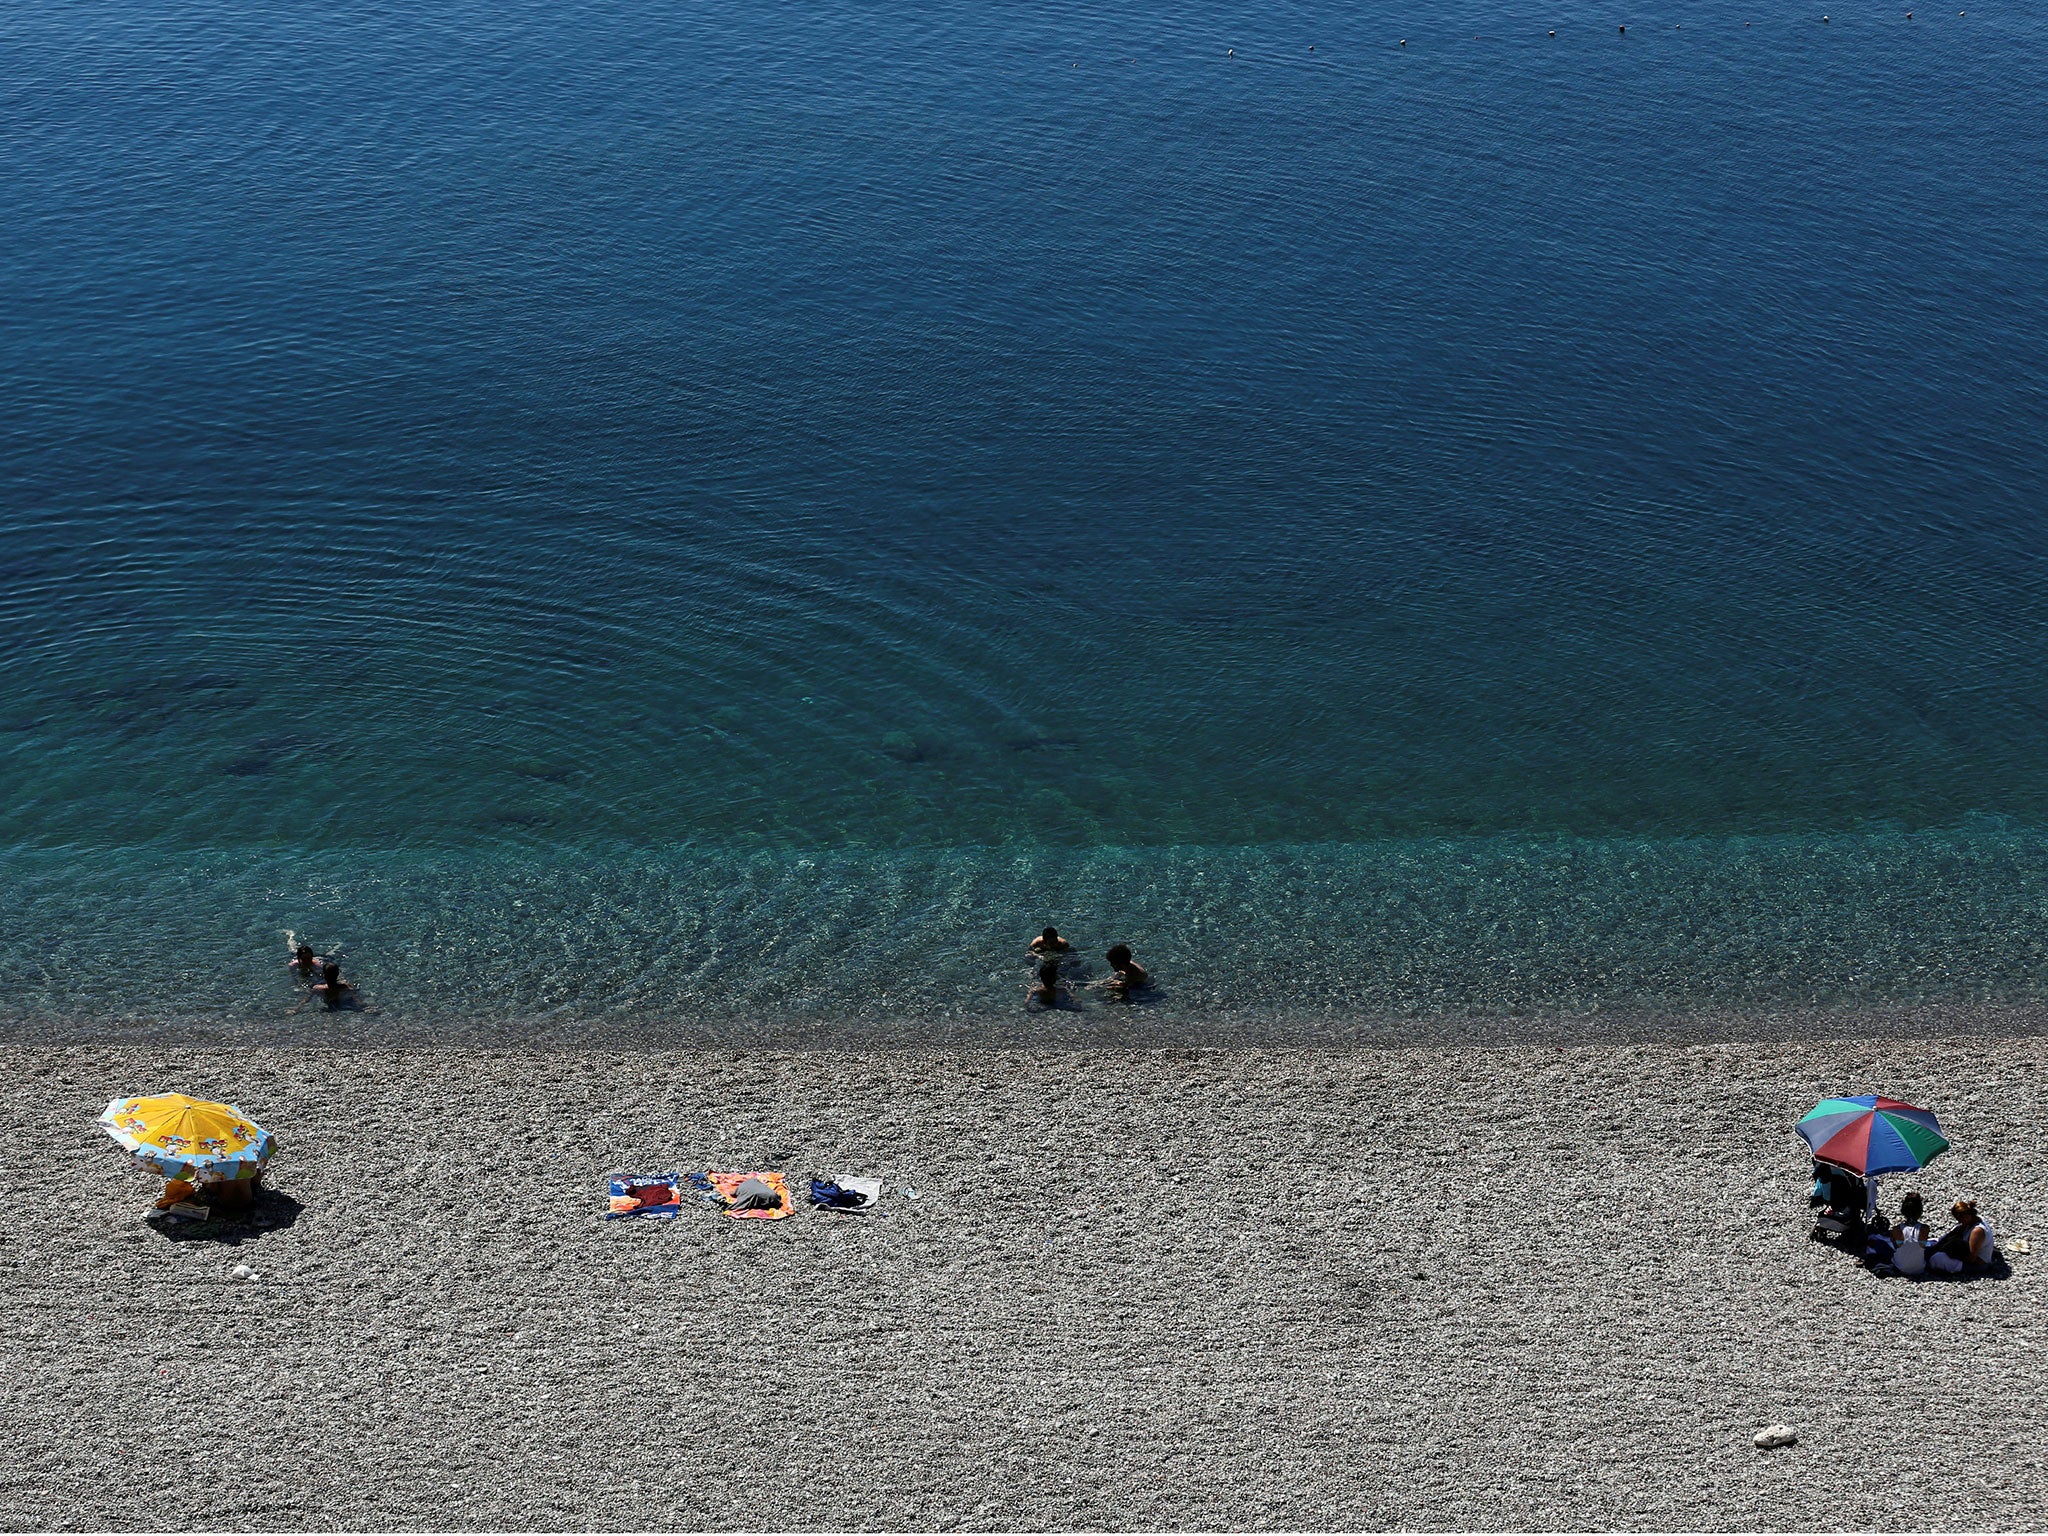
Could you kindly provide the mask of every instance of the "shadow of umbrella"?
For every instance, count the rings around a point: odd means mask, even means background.
[[[246,1219],[211,1218],[202,1220],[181,1219],[162,1212],[152,1213],[144,1223],[170,1242],[205,1242],[233,1248],[258,1241],[265,1236],[292,1226],[304,1208],[301,1202],[283,1192],[267,1188],[259,1190]]]

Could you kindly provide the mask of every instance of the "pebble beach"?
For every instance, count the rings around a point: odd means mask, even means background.
[[[1934,1202],[1975,1195],[2006,1241],[2027,1240],[2047,1196],[2041,1038],[1902,1039],[1326,1050],[510,1051],[0,1046],[15,1137],[0,1254],[9,1305],[0,1339],[0,1524],[8,1528],[1148,1529],[1153,1528],[2041,1528],[2048,1525],[2048,1422],[2036,1400],[2048,1346],[2040,1254],[1968,1283],[1879,1279],[1807,1237],[1806,1162],[1789,1126],[1821,1095],[1876,1087],[1938,1109],[1955,1147],[1916,1182]],[[168,1235],[142,1220],[154,1191],[92,1123],[113,1095],[171,1088],[234,1101],[280,1136],[264,1228]],[[888,1189],[876,1212],[741,1223],[699,1206],[668,1222],[603,1222],[606,1175],[701,1168],[876,1173]],[[205,1403],[217,1434],[166,1433]],[[1782,1423],[1797,1443],[1759,1451],[1752,1437]]]

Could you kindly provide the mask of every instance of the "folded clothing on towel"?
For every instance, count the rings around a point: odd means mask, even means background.
[[[881,1180],[843,1173],[830,1175],[814,1175],[810,1182],[810,1199],[813,1204],[826,1209],[848,1212],[860,1212],[873,1209],[879,1202],[883,1187]]]
[[[711,1171],[705,1176],[725,1206],[725,1215],[735,1218],[779,1219],[793,1212],[793,1199],[784,1175],[776,1172],[729,1172]]]
[[[609,1205],[604,1217],[609,1220],[636,1217],[672,1218],[680,1214],[680,1176],[675,1174],[621,1175],[609,1180]]]

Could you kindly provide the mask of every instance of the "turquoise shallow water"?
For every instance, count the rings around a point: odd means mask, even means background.
[[[1092,947],[1128,938],[1170,982],[1144,1027],[1168,1033],[1236,1013],[1311,1019],[2026,1003],[2042,996],[2048,629],[2040,492],[2048,480],[2048,141],[2037,130],[2048,27],[2013,5],[1911,22],[1889,9],[1760,21],[1717,3],[1613,23],[1502,3],[1332,17],[1301,7],[963,7],[447,4],[411,8],[27,4],[0,20],[0,93],[20,131],[0,181],[17,235],[1,252],[0,417],[0,1023],[13,1030],[279,1025],[284,930],[343,947],[386,1020],[418,1033],[790,1028],[803,1021],[1001,1031],[1021,994],[1020,938],[1050,919]]]
[[[1222,847],[849,850],[587,848],[572,854],[363,854],[323,869],[294,853],[26,854],[7,863],[8,1022],[70,1037],[147,1038],[164,1030],[241,1039],[442,1039],[504,1043],[617,1038],[811,1043],[1044,1040],[1290,1042],[1727,1035],[1913,1027],[1917,1009],[1940,1005],[1942,1027],[2039,1028],[2039,979],[2048,963],[2048,837],[1987,830],[1957,833],[1665,840],[1499,838]],[[1146,1007],[1094,1006],[1020,1026],[1025,910],[1067,913],[1077,939],[1112,932],[1134,943],[1165,983]],[[294,995],[281,965],[287,923],[353,955],[384,1010],[373,1017],[286,1013]],[[209,938],[203,926],[225,907],[245,916],[233,938]]]

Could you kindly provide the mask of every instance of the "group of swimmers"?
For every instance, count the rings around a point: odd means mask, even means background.
[[[1059,1008],[1073,1004],[1073,991],[1061,978],[1061,967],[1073,957],[1073,946],[1049,925],[1027,947],[1036,967],[1035,979],[1026,991],[1026,1010]],[[1149,972],[1135,961],[1130,945],[1120,943],[1110,946],[1104,957],[1110,967],[1110,975],[1086,984],[1102,991],[1112,1000],[1127,1003],[1152,984]]]
[[[1060,978],[1061,967],[1074,956],[1073,946],[1049,925],[1027,946],[1036,966],[1036,976],[1027,993],[1026,1008],[1056,1008],[1072,1004],[1073,990]],[[309,990],[298,1007],[318,996],[329,1009],[363,1007],[355,985],[342,977],[338,959],[317,954],[308,943],[297,944],[286,965]],[[1104,954],[1111,974],[1089,984],[1117,1002],[1129,1002],[1152,983],[1149,972],[1135,960],[1129,944],[1112,945]]]
[[[300,981],[308,985],[308,996],[296,1006],[300,1007],[318,995],[329,1009],[361,1006],[359,995],[353,984],[342,978],[338,959],[317,955],[310,945],[302,942],[298,944],[287,964]]]

